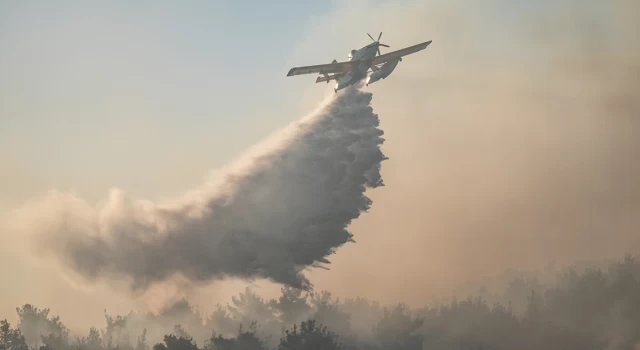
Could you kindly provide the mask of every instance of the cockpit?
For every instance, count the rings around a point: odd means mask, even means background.
[[[355,55],[357,51],[354,49],[353,49],[348,56],[348,59],[351,60]]]

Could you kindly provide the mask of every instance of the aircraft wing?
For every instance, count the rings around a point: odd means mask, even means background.
[[[319,74],[341,73],[348,72],[352,70],[355,62],[339,62],[327,64],[310,66],[306,66],[291,68],[287,75],[288,76],[292,76],[304,74],[321,73]]]
[[[422,50],[426,48],[432,41],[431,40],[426,42],[395,51],[378,56],[373,59],[372,65],[377,65],[388,61],[392,59],[397,58],[411,54]]]

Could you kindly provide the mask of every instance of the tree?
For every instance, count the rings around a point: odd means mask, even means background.
[[[205,349],[214,350],[265,350],[264,343],[256,336],[257,330],[257,323],[253,322],[250,326],[248,331],[243,331],[243,327],[241,325],[236,338],[225,338],[224,336],[213,333],[209,342],[205,345]]]
[[[203,316],[199,311],[197,307],[193,306],[185,299],[180,299],[180,300],[165,307],[156,315],[149,313],[144,317],[143,321],[147,321],[150,320],[166,329],[175,325],[176,321],[180,322],[182,328],[189,331],[189,337],[197,339],[205,339],[210,333],[211,327],[206,327],[203,323]]]
[[[78,338],[76,342],[76,348],[79,350],[102,350],[102,339],[99,331],[94,327],[90,327],[89,333],[87,337]]]
[[[190,339],[194,339],[193,338],[180,324],[175,324],[173,330],[173,335],[178,338]]]
[[[261,329],[268,335],[279,334],[283,331],[282,324],[278,319],[271,303],[267,302],[249,288],[246,288],[244,293],[240,293],[238,297],[232,297],[232,301],[233,305],[228,305],[227,308],[232,318],[236,324],[241,325],[251,324],[256,321],[261,325]],[[277,344],[270,344],[274,346]]]
[[[149,350],[149,347],[146,342],[146,338],[147,332],[146,328],[145,328],[142,333],[142,335],[138,337],[137,342],[135,349],[136,350]]]
[[[206,325],[210,329],[214,329],[220,334],[227,336],[232,336],[238,328],[238,324],[234,321],[228,311],[224,307],[219,304],[217,304],[214,311],[211,314],[206,320]]]
[[[383,317],[374,328],[374,333],[378,342],[383,349],[394,350],[422,350],[423,337],[417,332],[424,322],[424,318],[412,318],[405,305],[400,304],[391,310],[385,309]]]
[[[240,296],[232,296],[232,304],[227,307],[233,320],[242,324],[249,324],[254,321],[259,321],[262,325],[278,322],[270,303],[268,303],[262,298],[247,287],[244,293],[240,293]]]
[[[17,327],[21,330],[28,345],[32,347],[37,347],[45,343],[42,338],[45,337],[49,342],[59,344],[67,344],[69,331],[62,323],[59,316],[49,317],[50,309],[40,309],[30,304],[26,304],[19,308],[15,308],[18,314],[19,320]]]
[[[127,328],[127,323],[132,314],[132,313],[126,316],[110,316],[105,313],[105,317],[107,325],[105,330],[101,331],[104,344],[107,349],[111,349],[117,347],[119,350],[132,349],[129,332]]]
[[[68,343],[67,338],[60,334],[51,333],[46,336],[42,336],[42,341],[43,345],[40,348],[59,350],[60,349],[66,349],[70,347]]]
[[[311,314],[311,306],[307,303],[308,293],[300,289],[287,286],[282,288],[281,289],[281,295],[278,300],[272,300],[270,304],[273,310],[277,311],[279,320],[285,327],[289,327],[298,322],[302,321]]]
[[[373,334],[372,331],[378,320],[382,318],[384,314],[383,309],[379,302],[366,299],[361,297],[358,297],[354,299],[347,299],[340,305],[340,309],[350,316],[351,330],[357,334],[359,338],[372,338]]]
[[[27,350],[29,349],[24,337],[19,328],[13,329],[11,328],[10,323],[6,320],[2,320],[0,323],[0,350]]]
[[[281,340],[277,350],[339,350],[343,349],[342,345],[338,343],[338,336],[334,333],[327,330],[326,326],[316,325],[316,320],[308,320],[301,323],[299,329],[295,324],[291,330],[286,330],[284,336]]]
[[[337,331],[340,336],[344,338],[345,337],[351,336],[351,325],[350,314],[347,313],[341,310],[340,305],[340,301],[337,299],[333,299],[331,293],[323,290],[321,293],[312,295],[311,303],[316,312],[310,317],[320,324],[326,325],[332,329]]]
[[[164,344],[160,343],[154,345],[153,350],[199,350],[197,346],[193,342],[193,338],[176,337],[178,336],[171,334],[164,336]]]

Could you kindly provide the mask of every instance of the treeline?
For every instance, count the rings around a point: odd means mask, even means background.
[[[511,349],[571,349],[640,350],[640,263],[635,257],[628,256],[603,268],[567,268],[558,273],[554,283],[542,282],[534,276],[516,275],[500,293],[485,297],[486,290],[480,287],[478,295],[414,310],[402,304],[389,307],[363,298],[339,300],[327,292],[309,293],[283,287],[280,298],[266,301],[249,289],[224,306],[218,305],[214,312],[205,316],[184,300],[156,314],[133,312],[123,316],[105,315],[106,327],[102,329],[91,327],[86,335],[74,336],[57,316],[50,316],[49,310],[27,305],[18,308],[18,322],[14,327],[5,320],[0,325],[0,350],[291,350],[334,350]]]

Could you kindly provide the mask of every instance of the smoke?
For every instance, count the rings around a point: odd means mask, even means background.
[[[354,233],[368,232],[357,244],[346,247],[333,261],[333,272],[313,271],[313,281],[337,294],[348,296],[364,295],[387,302],[401,300],[419,305],[432,296],[449,297],[459,284],[497,274],[506,268],[537,270],[549,263],[566,264],[574,261],[607,259],[639,250],[640,206],[640,168],[637,156],[640,152],[640,41],[634,39],[638,32],[638,1],[513,2],[500,0],[481,1],[423,1],[343,3],[332,15],[318,19],[304,47],[311,57],[323,54],[317,44],[328,36],[337,38],[332,45],[348,48],[367,34],[361,30],[373,24],[393,50],[428,40],[434,40],[427,50],[406,57],[384,83],[366,88],[376,94],[375,110],[382,115],[394,114],[382,121],[387,139],[394,140],[383,149],[390,158],[382,171],[388,189],[372,193],[376,211],[353,224]],[[372,258],[364,265],[359,259],[364,254]],[[382,279],[386,288],[378,287]]]
[[[382,120],[386,138],[394,141],[384,144],[384,153],[389,156],[382,173],[389,188],[366,192],[375,203],[371,212],[349,226],[359,244],[346,244],[331,260],[333,269],[304,272],[317,289],[327,289],[342,297],[360,295],[386,302],[402,301],[419,306],[433,297],[449,299],[452,293],[464,297],[478,288],[455,288],[468,280],[481,281],[506,269],[536,270],[553,260],[559,265],[585,259],[605,259],[640,250],[640,161],[640,79],[639,2],[630,0],[514,2],[495,0],[485,1],[397,1],[335,2],[335,10],[325,16],[316,13],[296,50],[298,57],[289,57],[284,69],[325,57],[329,60],[370,41],[365,33],[383,33],[382,41],[393,46],[384,53],[427,40],[435,40],[427,50],[408,56],[385,82],[365,88],[375,93],[374,110],[381,115],[393,117]],[[66,319],[84,325],[97,311],[86,311],[105,300],[113,305],[113,299],[60,287],[43,303],[64,310]],[[7,305],[38,301],[33,283],[48,288],[58,280],[39,272],[6,289]],[[42,183],[14,182],[4,187],[29,189],[28,195],[55,182],[64,187],[97,188],[105,178],[98,170],[87,170],[95,179],[75,185],[77,177],[42,174]],[[214,192],[232,191],[226,177],[182,200],[197,210]],[[62,200],[76,206],[75,219],[96,217],[96,208],[72,196],[57,194],[50,203]],[[212,307],[212,301],[232,293],[212,287],[216,297],[202,295],[199,303]],[[319,87],[303,80],[299,83],[315,97]],[[70,308],[66,293],[85,304]],[[156,288],[164,303],[167,288],[162,284]],[[185,172],[167,171],[174,179],[182,178]],[[241,173],[253,165],[243,164],[233,171]],[[290,127],[288,137],[299,134],[298,127]],[[24,162],[40,162],[28,153]],[[330,52],[321,44],[331,38]],[[253,157],[242,157],[243,163],[253,163]],[[119,166],[112,158],[104,164]],[[12,259],[27,259],[22,252]],[[268,210],[276,210],[276,203],[270,203]],[[45,220],[34,221],[41,228]],[[298,82],[286,80],[287,87]],[[135,171],[130,178],[143,176]],[[6,235],[14,243],[16,235]],[[152,192],[152,186],[140,192]]]
[[[290,126],[232,167],[219,174],[208,184],[171,203],[156,203],[131,198],[122,190],[113,188],[105,202],[94,207],[75,195],[51,191],[44,200],[29,205],[22,211],[30,223],[28,230],[40,252],[51,254],[73,273],[91,282],[104,278],[126,280],[134,291],[145,291],[153,284],[179,277],[195,285],[227,277],[237,277],[247,279],[264,278],[297,288],[312,289],[312,283],[302,274],[305,268],[329,265],[328,258],[337,248],[354,239],[347,226],[373,203],[365,194],[365,189],[383,186],[379,168],[385,157],[379,148],[383,141],[378,118],[370,105],[372,95],[351,87],[332,97],[315,113]]]

